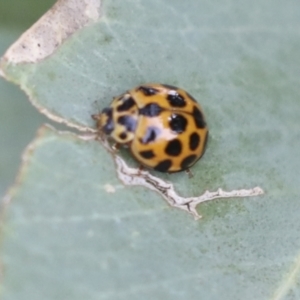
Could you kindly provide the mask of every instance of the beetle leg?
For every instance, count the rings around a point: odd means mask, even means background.
[[[144,166],[143,165],[139,165],[138,172],[140,175],[141,171],[145,170],[144,169]]]
[[[98,121],[99,119],[99,114],[94,114],[92,115],[91,116],[91,117],[93,120]]]
[[[121,144],[117,143],[116,144],[115,142],[112,146],[112,150],[115,152],[118,152],[119,148],[120,150]]]
[[[194,176],[190,169],[189,168],[185,170],[186,173],[190,179]]]

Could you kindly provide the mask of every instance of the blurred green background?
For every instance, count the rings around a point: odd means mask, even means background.
[[[24,149],[33,138],[38,127],[48,120],[38,112],[29,102],[26,95],[16,86],[7,82],[0,76],[0,118],[1,122],[0,131],[0,198],[2,199],[7,189],[13,182],[20,164],[21,159],[21,155]],[[0,1],[0,56],[2,57],[6,50],[18,37],[47,11],[56,1],[54,0],[45,0],[41,1],[31,0],[12,0],[8,1]]]

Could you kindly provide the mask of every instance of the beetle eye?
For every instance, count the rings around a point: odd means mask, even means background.
[[[100,124],[101,124],[101,128],[105,134],[109,135],[114,129],[114,124],[112,116],[112,108],[108,108],[110,107],[106,108],[105,108],[102,110]]]
[[[112,108],[108,107],[107,107],[103,109],[101,113],[104,114],[111,115],[112,113]]]

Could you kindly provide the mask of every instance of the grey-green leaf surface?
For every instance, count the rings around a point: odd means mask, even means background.
[[[264,197],[220,200],[202,204],[199,208],[203,218],[197,221],[184,212],[169,207],[159,195],[142,187],[123,186],[117,178],[113,158],[98,142],[83,140],[75,135],[57,133],[54,129],[42,128],[27,153],[17,183],[9,194],[4,223],[2,258],[4,266],[3,283],[3,299],[160,299],[299,299],[300,237],[299,205],[300,133],[299,79],[300,45],[300,5],[295,1],[192,1],[167,0],[138,2],[136,1],[107,0],[102,3],[100,18],[72,34],[52,55],[36,63],[13,63],[2,59],[1,68],[6,77],[15,82],[28,93],[32,102],[49,116],[81,129],[94,127],[90,115],[108,104],[111,98],[142,82],[161,82],[180,86],[188,90],[203,106],[210,129],[210,138],[206,154],[193,169],[194,177],[190,180],[183,174],[164,175],[153,173],[173,183],[176,189],[183,196],[199,195],[205,190],[248,188],[258,185],[266,191]],[[136,165],[125,151],[122,156],[132,165]]]
[[[21,161],[21,154],[25,147],[32,139],[37,129],[47,118],[42,115],[29,103],[25,94],[15,85],[0,78],[0,118],[1,122],[0,131],[0,198],[2,199],[6,191],[13,181],[15,177]],[[52,0],[38,2],[34,0],[24,2],[23,0],[14,0],[10,1],[0,1],[0,55],[2,55],[10,44],[14,42],[22,33],[26,29],[44,12],[51,6]]]

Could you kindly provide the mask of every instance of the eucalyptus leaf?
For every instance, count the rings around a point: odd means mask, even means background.
[[[28,95],[32,103],[50,118],[81,130],[94,132],[94,125],[91,115],[109,104],[113,97],[143,82],[160,82],[180,86],[189,91],[202,104],[210,129],[210,138],[205,155],[192,169],[194,176],[191,180],[184,174],[152,174],[172,183],[179,194],[185,197],[201,195],[205,190],[216,191],[219,187],[227,190],[260,187],[266,192],[262,197],[220,200],[204,203],[198,208],[204,218],[196,221],[185,212],[170,207],[160,195],[144,187],[124,186],[118,178],[114,158],[99,142],[72,133],[61,133],[44,126],[25,154],[17,182],[6,196],[6,210],[2,248],[3,274],[3,299],[213,299],[299,299],[300,233],[299,209],[300,125],[299,45],[300,5],[297,1],[200,1],[186,0],[136,1],[104,0],[99,10],[99,19],[88,22],[68,36],[51,54],[34,62],[14,62],[10,51],[1,61],[1,71],[6,78],[18,84]],[[119,153],[130,166],[138,166],[125,149]]]
[[[2,198],[14,179],[18,170],[21,160],[21,156],[22,152],[26,146],[32,139],[37,129],[47,119],[42,115],[28,102],[25,94],[15,85],[0,78],[0,118],[1,122],[0,131],[0,140],[1,144],[0,151],[0,198]],[[21,0],[12,0],[10,1],[0,1],[0,53],[1,57],[5,51],[22,33],[28,27],[44,12],[50,7],[54,0],[47,0],[41,1],[29,0],[25,1]]]

